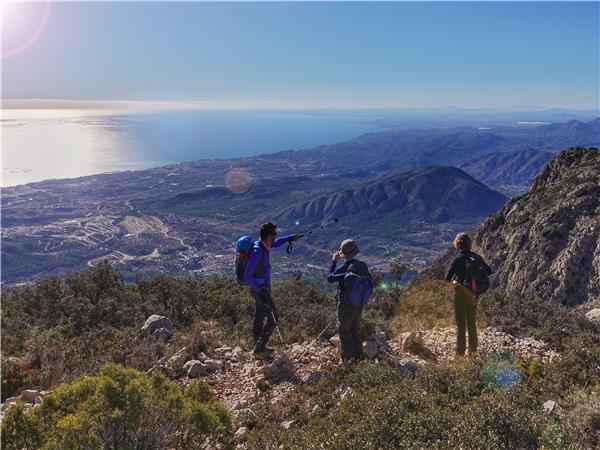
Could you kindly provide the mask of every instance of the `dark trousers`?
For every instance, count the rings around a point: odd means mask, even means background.
[[[476,318],[477,304],[478,300],[467,291],[467,289],[461,286],[456,290],[454,295],[455,317],[457,329],[457,342],[456,351],[457,355],[464,355],[466,348],[466,333],[468,329],[468,341],[469,353],[475,353],[477,350],[478,340],[477,335]]]
[[[360,330],[362,308],[356,308],[349,306],[342,302],[338,301],[337,318],[337,325],[341,346],[341,356],[343,361],[358,360],[363,359],[362,340]]]
[[[263,351],[275,327],[279,316],[270,293],[270,290],[266,289],[261,290],[258,294],[251,290],[251,293],[255,301],[255,307],[253,323],[253,336],[255,348]]]

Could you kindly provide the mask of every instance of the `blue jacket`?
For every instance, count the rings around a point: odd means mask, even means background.
[[[346,276],[348,272],[352,272],[360,276],[369,276],[369,270],[367,264],[362,261],[354,259],[349,262],[345,262],[339,267],[337,267],[337,261],[332,261],[327,279],[328,283],[338,283],[338,300],[343,301],[346,288],[344,282]]]
[[[270,255],[270,251],[261,240],[254,241],[254,246],[250,253],[248,262],[244,274],[244,282],[249,285],[254,292],[258,293],[265,286],[271,288],[270,274],[271,276]],[[273,243],[271,248],[279,247],[293,239],[296,235],[289,235],[276,239]]]

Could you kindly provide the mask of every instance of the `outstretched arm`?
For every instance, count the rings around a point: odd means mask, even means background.
[[[275,247],[279,247],[284,244],[290,241],[293,241],[298,239],[298,235],[296,234],[292,234],[294,235],[289,235],[281,237],[276,239],[271,246],[272,248]]]

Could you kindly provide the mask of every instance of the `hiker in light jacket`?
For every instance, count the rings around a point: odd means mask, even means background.
[[[346,294],[345,278],[348,272],[352,272],[357,274],[362,277],[370,277],[368,266],[363,262],[355,259],[360,250],[354,240],[348,239],[342,242],[339,250],[334,253],[329,273],[327,279],[329,283],[338,283],[337,310],[337,325],[341,346],[341,357],[344,362],[363,359],[362,339],[360,331],[362,307],[353,306],[347,301]],[[344,264],[339,267],[336,266],[341,257],[345,258]]]
[[[491,275],[492,271],[479,255],[471,251],[472,241],[470,237],[465,233],[459,233],[454,240],[453,245],[460,252],[454,259],[446,272],[445,279],[450,285],[454,291],[454,299],[455,317],[457,329],[457,333],[456,356],[464,356],[466,348],[466,332],[468,329],[468,347],[470,356],[475,356],[477,352],[478,340],[477,334],[476,317],[478,302],[477,296],[466,287],[467,275],[467,262],[468,258],[473,257],[479,258],[487,274]]]
[[[298,240],[298,235],[289,235],[277,239],[277,225],[270,222],[260,225],[260,240],[254,242],[244,274],[244,282],[250,286],[250,291],[255,301],[255,308],[253,324],[254,355],[261,356],[273,349],[265,347],[277,323],[278,313],[271,295],[271,279],[270,252],[271,248],[278,247],[288,242]]]

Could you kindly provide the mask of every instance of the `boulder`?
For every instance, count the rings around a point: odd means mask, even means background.
[[[209,371],[215,371],[219,370],[223,368],[223,362],[222,360],[212,359],[207,359],[203,362],[207,367]]]
[[[247,427],[241,427],[235,432],[234,437],[234,442],[237,443],[238,443],[242,442],[245,438],[245,436],[248,432],[249,431]]]
[[[596,308],[587,312],[585,315],[587,319],[593,322],[595,322],[600,324],[600,308]]]
[[[552,400],[546,400],[548,401],[544,402],[542,406],[544,411],[549,414],[554,412],[554,411],[556,408],[556,402]]]
[[[340,344],[341,346],[339,335],[334,335],[336,336],[331,337],[329,341],[329,342],[337,348],[340,348]]]
[[[39,390],[30,389],[26,389],[21,392],[19,399],[23,401],[31,404],[35,403],[36,398],[40,395],[41,391]]]
[[[181,367],[187,360],[189,355],[186,347],[183,347],[167,360],[167,364],[168,366],[173,368],[177,367]]]
[[[139,334],[140,337],[144,337],[152,335],[160,329],[164,329],[165,331],[160,332],[161,335],[168,333],[172,336],[173,334],[173,328],[172,323],[170,319],[164,316],[153,314],[147,318],[144,324],[141,328]]]
[[[238,346],[236,346],[232,351],[232,358],[242,364],[246,362],[246,357],[242,348]]]
[[[165,342],[170,339],[173,335],[173,333],[166,328],[163,327],[156,330],[152,333],[152,336],[158,340]]]
[[[289,358],[285,355],[279,355],[272,363],[264,365],[261,370],[262,374],[268,379],[273,380],[277,379],[281,376],[293,373],[293,367],[291,362]]]
[[[379,346],[377,342],[373,340],[371,340],[363,342],[363,352],[366,357],[370,359],[375,359],[377,356],[379,348]]]
[[[422,334],[419,332],[405,332],[400,335],[400,339],[402,351],[407,352],[414,354],[419,354],[423,350],[424,346],[422,338]]]
[[[198,360],[191,360],[186,362],[183,366],[183,368],[186,372],[189,378],[196,378],[207,374],[209,370],[207,365]]]

